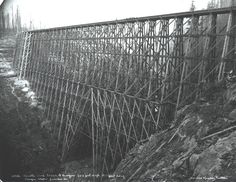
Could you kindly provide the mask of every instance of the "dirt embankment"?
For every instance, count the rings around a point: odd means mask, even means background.
[[[57,148],[56,140],[51,136],[51,125],[47,123],[52,123],[45,118],[43,114],[45,109],[41,101],[31,89],[30,84],[27,80],[21,80],[16,77],[17,75],[12,68],[15,40],[13,36],[0,38],[0,179],[5,179],[14,174],[19,175],[23,174],[27,175],[54,174],[52,175],[65,174],[91,174],[93,170],[92,167],[93,165],[90,157],[86,152],[85,155],[81,155],[81,145],[75,146],[67,160],[62,163],[60,153]]]
[[[40,124],[42,121],[40,110],[36,108],[30,108],[28,103],[18,101],[11,92],[11,88],[7,86],[6,80],[0,80],[0,127],[1,125],[0,134],[0,141],[2,164],[2,172],[4,175],[17,174],[39,173],[56,172],[54,171],[49,171],[57,167],[59,163],[57,163],[57,151],[52,139],[48,133],[44,130],[40,128]]]
[[[137,145],[129,152],[124,160],[120,163],[114,174],[126,176],[124,180],[119,181],[142,181],[169,182],[217,182],[232,182],[236,181],[236,83],[231,83],[226,89],[226,81],[209,86],[202,98],[190,105],[187,105],[178,111],[177,121],[173,125],[171,129],[152,135],[147,142],[141,145]]]
[[[11,67],[12,67],[14,40],[12,37],[0,39],[0,114],[0,179],[4,179],[14,174],[41,174],[56,173],[60,172],[60,164],[56,147],[55,141],[47,131],[41,127],[44,120],[41,103],[36,101],[38,100],[32,97],[34,93],[29,90],[27,81],[17,79],[14,72]]]

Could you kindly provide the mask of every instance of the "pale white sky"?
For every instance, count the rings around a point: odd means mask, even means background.
[[[42,26],[48,26],[52,27],[57,26],[72,25],[77,24],[111,20],[135,17],[157,15],[177,12],[188,11],[191,5],[191,0],[15,0],[15,4],[19,4],[23,22],[28,22],[31,20],[39,25],[41,21]],[[199,9],[207,8],[206,7],[208,0],[195,0],[195,4],[198,10]]]

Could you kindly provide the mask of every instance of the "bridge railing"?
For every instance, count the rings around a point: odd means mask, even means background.
[[[101,172],[108,172],[113,170],[117,164],[136,143],[145,140],[156,131],[161,131],[169,127],[175,119],[177,109],[201,97],[202,86],[222,79],[224,71],[235,67],[233,62],[234,56],[235,15],[236,7],[217,9],[138,18],[89,24],[67,27],[63,27],[25,32],[19,35],[14,65],[20,77],[29,80],[33,89],[43,100],[45,111],[45,117],[52,122],[52,131],[57,137],[59,146],[62,150],[62,156],[65,157],[68,151],[80,137],[85,136],[91,139],[92,150],[94,162],[94,169]]]

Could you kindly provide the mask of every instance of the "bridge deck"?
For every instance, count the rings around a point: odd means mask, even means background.
[[[236,11],[236,6],[231,6],[233,7],[228,7],[215,9],[211,9],[194,11],[189,11],[185,12],[175,13],[160,15],[149,16],[141,17],[137,17],[129,18],[118,20],[108,21],[92,23],[76,25],[60,27],[51,28],[34,30],[30,31],[32,32],[40,32],[47,31],[60,30],[77,28],[82,27],[88,27],[106,25],[110,25],[123,24],[130,23],[141,22],[157,20],[169,19],[182,18],[188,18],[193,17],[206,16],[214,14],[220,15],[223,14],[228,14],[231,12],[232,12]]]

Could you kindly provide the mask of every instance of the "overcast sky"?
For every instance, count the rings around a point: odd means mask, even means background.
[[[147,16],[164,14],[177,12],[188,11],[191,5],[192,0],[14,0],[21,3],[21,9],[22,17],[28,17],[28,22],[30,18],[33,21],[40,22],[44,25],[57,26],[69,25],[85,23],[101,21],[120,19],[134,17]],[[195,4],[198,10],[199,9],[207,8],[206,7],[208,0],[195,0]]]

